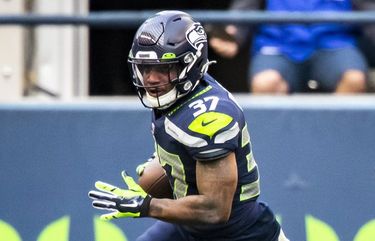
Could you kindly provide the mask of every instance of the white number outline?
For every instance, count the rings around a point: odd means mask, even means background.
[[[193,116],[196,117],[203,113],[207,111],[207,107],[206,104],[207,102],[211,102],[208,109],[210,111],[215,110],[218,104],[219,100],[220,99],[216,96],[208,96],[201,99],[199,99],[189,104],[189,108],[198,109],[197,111],[193,113]]]

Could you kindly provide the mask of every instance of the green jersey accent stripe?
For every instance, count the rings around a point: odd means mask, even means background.
[[[243,185],[241,188],[240,201],[242,201],[250,199],[259,195],[260,194],[259,181],[259,177],[256,181],[248,184]]]
[[[181,198],[186,196],[187,194],[188,184],[187,186],[185,172],[183,164],[179,156],[175,154],[171,153],[168,152],[158,145],[157,150],[160,162],[162,166],[169,165],[172,169],[171,174],[174,178],[173,188],[174,196],[177,198]]]
[[[191,100],[207,92],[212,89],[212,86],[208,85],[210,86],[208,86],[204,89],[193,96],[188,100]]]
[[[253,153],[251,152],[246,156],[248,164],[247,166],[248,172],[252,171],[257,165],[253,157]]]
[[[250,137],[249,133],[247,129],[247,122],[242,130],[242,134],[241,147],[243,147],[247,144],[250,143]]]

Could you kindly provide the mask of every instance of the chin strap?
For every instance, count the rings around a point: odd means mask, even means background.
[[[146,91],[144,98],[146,98],[149,104],[154,108],[163,109],[167,108],[174,103],[177,99],[177,91],[175,86],[174,88],[167,93],[163,95],[158,97],[154,97],[152,96]]]
[[[203,66],[202,69],[202,74],[203,74],[207,73],[208,69],[211,64],[215,64],[218,62],[215,60],[211,61],[207,61]]]

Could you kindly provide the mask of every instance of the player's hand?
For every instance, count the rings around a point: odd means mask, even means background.
[[[150,158],[145,162],[141,164],[136,167],[136,172],[139,177],[142,176],[143,172],[147,165],[151,162],[156,158],[157,158],[156,152],[154,152]]]
[[[150,202],[152,197],[145,192],[134,180],[133,178],[127,175],[124,170],[121,174],[128,188],[129,189],[121,189],[115,186],[99,181],[95,182],[95,187],[100,191],[90,191],[88,195],[90,198],[94,199],[92,203],[94,208],[102,209],[112,211],[111,213],[105,214],[100,217],[101,219],[108,220],[119,218],[128,217],[143,217],[148,216]]]

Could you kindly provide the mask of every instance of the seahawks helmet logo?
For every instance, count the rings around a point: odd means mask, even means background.
[[[200,23],[194,23],[186,32],[186,38],[190,44],[191,45],[196,49],[198,49],[198,46],[200,43],[207,42],[207,37],[203,27],[202,27]]]

